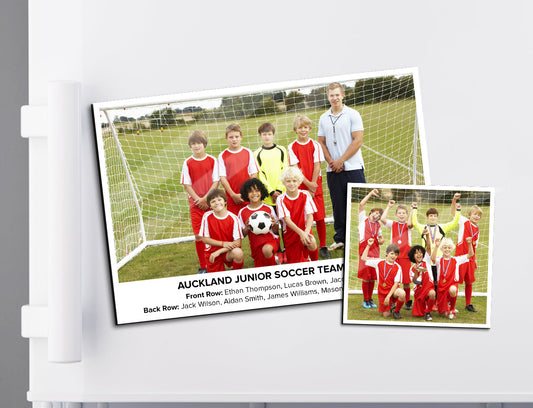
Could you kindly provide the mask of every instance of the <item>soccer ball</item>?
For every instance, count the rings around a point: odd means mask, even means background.
[[[271,215],[264,211],[257,211],[252,214],[249,219],[249,224],[253,233],[259,235],[266,234],[270,229],[272,224],[270,216]]]

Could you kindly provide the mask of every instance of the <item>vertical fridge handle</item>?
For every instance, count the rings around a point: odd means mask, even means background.
[[[71,81],[55,81],[48,84],[48,106],[23,106],[21,110],[21,135],[30,139],[30,198],[41,201],[38,210],[30,208],[30,232],[33,236],[29,241],[34,243],[33,250],[46,254],[40,262],[30,263],[30,287],[44,283],[48,290],[44,297],[40,295],[37,299],[30,295],[30,304],[22,307],[21,320],[22,336],[30,338],[48,338],[48,361],[62,363],[81,361],[82,347],[81,262],[81,189],[80,142],[81,138],[80,83]],[[42,140],[45,136],[46,147],[42,149]]]

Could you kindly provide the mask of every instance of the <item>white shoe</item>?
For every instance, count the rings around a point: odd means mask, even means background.
[[[343,248],[344,247],[344,243],[340,242],[335,242],[329,246],[328,249],[330,251],[331,251]]]

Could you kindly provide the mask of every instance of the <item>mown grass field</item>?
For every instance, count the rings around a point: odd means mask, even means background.
[[[487,317],[487,297],[481,296],[473,297],[472,302],[475,306],[478,312],[476,313],[469,312],[465,310],[465,301],[464,297],[458,297],[456,305],[458,312],[455,319],[451,320],[447,317],[441,317],[438,312],[431,312],[433,321],[427,321],[422,317],[414,316],[403,307],[400,312],[402,318],[397,320],[390,316],[385,318],[379,313],[378,308],[364,309],[362,305],[363,297],[358,294],[348,294],[347,317],[348,320],[368,321],[374,321],[379,323],[396,322],[406,323],[413,322],[426,324],[430,326],[436,323],[451,324],[485,324]],[[374,298],[377,305],[377,294]]]
[[[131,128],[118,135],[119,144],[126,160],[130,178],[126,176],[123,163],[118,152],[116,140],[109,136],[104,136],[104,144],[116,258],[118,262],[143,241],[140,231],[136,202],[140,205],[147,241],[176,238],[192,235],[190,224],[187,196],[180,182],[183,161],[191,155],[186,139],[193,130],[200,129],[207,134],[209,142],[206,152],[216,157],[227,147],[224,132],[226,126],[234,120],[211,121],[197,120],[159,130],[142,130],[138,133]],[[416,176],[419,184],[424,183],[420,143],[414,144],[416,107],[414,100],[400,100],[356,107],[363,119],[365,134],[362,151],[365,162],[367,181],[377,183],[411,184]],[[275,115],[244,119],[236,121],[242,126],[244,136],[242,145],[253,150],[261,146],[256,131],[260,124],[268,121],[276,126],[276,144],[286,146],[296,138],[291,126],[296,112],[284,112]],[[162,249],[148,248],[130,265],[126,265],[121,269],[142,268],[146,276],[158,277],[164,267],[158,267],[150,273],[149,263],[165,263],[166,255],[159,254]],[[313,137],[316,138],[319,118],[324,109],[297,112],[308,116],[313,124]],[[323,182],[327,214],[331,216],[331,207],[326,182],[324,162],[323,167]],[[195,267],[184,263],[183,268],[189,273]],[[149,259],[142,267],[138,265],[144,257]],[[412,170],[416,160],[416,172]],[[192,249],[190,259],[196,253]]]
[[[199,266],[194,242],[185,242],[176,244],[153,246],[147,248],[120,269],[118,273],[120,282],[126,282],[196,274]],[[245,257],[243,269],[254,268],[253,261],[250,250],[249,242],[246,237],[242,242],[242,247]],[[332,258],[344,258],[344,250],[341,249],[330,252]],[[326,227],[328,239],[332,237],[334,233],[333,225],[330,224]],[[317,237],[316,230],[312,229],[316,239]]]

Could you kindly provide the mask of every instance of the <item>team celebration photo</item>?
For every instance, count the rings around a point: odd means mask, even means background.
[[[346,252],[343,323],[479,327],[489,327],[492,241],[493,195],[492,189],[389,185],[377,184],[350,184],[351,204],[349,212],[349,248]]]

